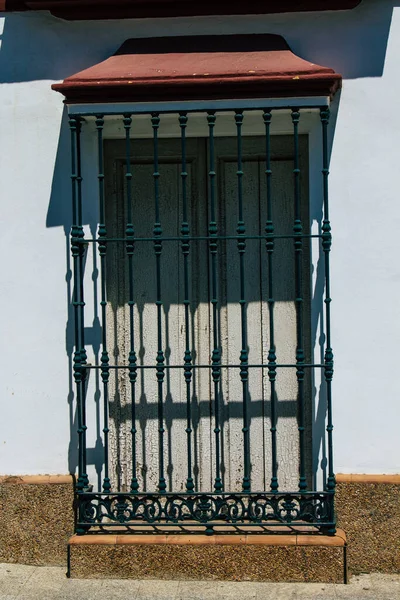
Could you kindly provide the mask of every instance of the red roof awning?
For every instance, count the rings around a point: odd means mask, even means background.
[[[48,10],[54,15],[61,18],[73,20],[86,19],[90,20],[101,19],[187,16],[234,14],[259,14],[351,9],[360,4],[361,0],[246,0],[232,0],[228,3],[216,0],[205,0],[197,2],[190,0],[0,0],[0,11]]]
[[[178,101],[183,100],[321,96],[332,96],[341,85],[341,76],[332,69],[314,64],[295,55],[281,36],[272,35],[200,36],[127,40],[114,55],[102,62],[67,78],[63,83],[55,84],[51,87],[64,95],[67,103],[124,102],[147,101]]]

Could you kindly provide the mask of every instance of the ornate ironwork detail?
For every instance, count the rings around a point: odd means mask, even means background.
[[[330,507],[333,497],[330,493],[310,493],[232,493],[220,494],[212,493],[178,494],[172,493],[120,494],[83,493],[78,495],[79,506],[78,519],[80,526],[111,526],[118,524],[126,526],[176,524],[189,523],[215,527],[230,525],[264,525],[268,526],[279,525],[297,526],[312,525],[322,527],[329,525]]]

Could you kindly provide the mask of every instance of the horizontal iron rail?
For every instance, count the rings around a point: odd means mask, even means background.
[[[215,367],[211,364],[207,365],[200,365],[192,364],[189,369],[212,369]],[[325,368],[325,364],[305,364],[301,363],[301,368]],[[298,364],[273,364],[274,368],[298,368]],[[263,368],[268,369],[272,365],[268,364],[248,364],[246,368]],[[163,365],[162,369],[182,369],[189,368],[184,365]],[[131,365],[108,365],[106,369],[129,369]],[[220,364],[219,368],[232,368],[241,369],[241,364]],[[136,364],[135,369],[156,369],[157,365],[142,365]],[[86,364],[81,366],[82,369],[101,369],[100,365]]]
[[[185,237],[181,236],[161,237],[157,237],[157,241],[176,241],[180,242],[185,241],[216,241],[233,240],[237,241],[238,239],[245,240],[264,240],[276,239],[315,238],[324,239],[324,234],[308,234],[296,235],[292,234],[284,235],[277,235],[240,236],[236,235],[226,236],[191,236]],[[72,238],[73,242],[82,244],[93,243],[116,242],[155,242],[155,237],[133,237],[128,238],[84,238]]]
[[[137,110],[127,110],[122,107],[118,110],[106,112],[100,110],[94,111],[85,111],[69,112],[69,118],[86,117],[92,117],[96,118],[101,114],[105,117],[109,117],[125,115],[131,117],[135,115],[150,115],[156,112],[160,115],[175,114],[183,111],[188,114],[205,113],[211,109],[217,113],[226,112],[234,113],[236,109],[241,110],[238,108],[220,106],[210,109],[206,105],[197,107],[182,107],[182,110],[175,107],[170,110],[157,109],[156,107],[144,107]],[[322,103],[317,105],[310,104],[299,106],[302,112],[307,110],[312,111],[317,111],[327,108],[327,103]],[[285,111],[293,109],[293,104],[278,106],[270,106],[266,110],[276,111]],[[266,111],[265,105],[256,105],[243,108],[246,112],[251,111]]]
[[[140,496],[144,499],[149,498],[158,497],[162,499],[177,497],[182,498],[190,498],[194,496],[203,497],[201,496],[220,497],[252,497],[257,498],[280,497],[283,499],[287,497],[297,498],[310,496],[315,497],[327,497],[334,496],[334,492],[329,490],[320,491],[314,490],[298,491],[267,491],[269,492],[253,490],[248,492],[241,491],[239,492],[226,491],[228,492],[203,491],[187,492],[168,492],[166,493],[138,491],[140,492],[95,492],[83,491],[77,490],[78,497],[84,496],[90,498],[110,497],[111,496],[116,499],[119,497],[135,497]]]
[[[250,528],[261,527],[281,527],[286,526],[292,528],[305,527],[322,528],[326,528],[337,525],[334,522],[326,521],[315,523],[310,523],[306,521],[292,522],[256,521],[249,522],[240,522],[230,523],[222,522],[220,523],[212,522],[212,527],[217,529],[219,527],[225,528],[229,526],[236,527]],[[160,526],[164,528],[168,528],[185,527],[189,526],[201,528],[206,527],[209,523],[193,522],[169,522],[163,521],[152,523],[141,522],[130,522],[122,523],[108,522],[90,523],[90,528],[95,527],[105,528],[110,527],[124,526],[128,528],[155,527]],[[81,521],[77,521],[77,527],[87,528],[89,522]],[[148,535],[154,531],[147,531]],[[198,531],[199,535],[204,531]],[[223,533],[227,533],[224,528]],[[287,533],[285,531],[281,533]]]

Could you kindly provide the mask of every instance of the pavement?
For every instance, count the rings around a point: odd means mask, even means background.
[[[65,568],[55,567],[41,567],[0,563],[0,600],[30,600],[34,599],[45,600],[228,600],[377,600],[400,600],[400,575],[366,574],[351,578],[349,585],[319,584],[259,583],[249,582],[172,581],[92,579],[88,580],[66,579]]]

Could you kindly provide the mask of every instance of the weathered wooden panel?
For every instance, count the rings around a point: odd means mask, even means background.
[[[153,368],[140,370],[136,386],[138,474],[140,489],[156,491],[158,480],[158,393],[155,366],[157,350],[156,265],[153,241],[138,241],[134,253],[135,345],[139,365]],[[182,250],[176,241],[164,241],[162,255],[162,335],[166,366],[182,365],[185,348],[185,330]],[[219,341],[222,349],[222,364],[240,365],[241,339],[239,257],[236,240],[220,240],[218,254]],[[172,491],[184,491],[187,471],[186,388],[182,368],[166,370],[164,388],[165,444],[164,448],[167,488]],[[243,396],[239,367],[229,369],[222,367],[221,421],[221,468],[225,490],[240,490],[243,476]],[[245,263],[249,364],[267,363],[269,341],[265,241],[250,238],[246,244]],[[210,276],[208,243],[205,239],[190,242],[190,326],[191,348],[195,365],[209,365],[212,352],[213,323],[210,304]],[[212,490],[215,475],[214,392],[209,369],[195,369],[192,382],[193,458],[196,489]],[[278,239],[274,256],[275,333],[278,363],[295,364],[296,324],[293,239]],[[271,476],[270,391],[267,369],[251,368],[249,373],[251,473],[253,490],[268,489]],[[110,380],[111,456],[114,489],[127,490],[131,479],[131,393],[127,370],[112,371]],[[277,375],[279,480],[281,489],[296,489],[298,482],[297,382],[295,369],[281,368]],[[109,245],[108,256],[108,336],[112,362],[119,365],[128,364],[129,342],[128,284],[126,254],[122,244]],[[243,153],[244,219],[248,236],[263,235],[266,218],[265,162],[263,138],[244,138]],[[182,207],[180,141],[160,140],[160,211],[163,236],[176,237],[181,233]],[[151,237],[154,224],[154,185],[151,140],[142,140],[135,143],[133,164],[133,219],[136,237]],[[217,166],[217,215],[219,235],[235,235],[238,217],[235,137],[216,140]],[[205,139],[189,139],[188,144],[188,173],[189,223],[192,236],[206,236],[209,216],[207,185],[207,145]],[[277,138],[274,143],[273,180],[273,202],[276,233],[291,236],[294,217],[291,147],[290,138]],[[114,164],[115,192],[108,197],[108,235],[123,238],[126,221],[125,167],[122,148],[117,141],[107,145],[109,169]],[[306,324],[305,354],[310,355],[308,244],[304,246],[304,289]],[[309,380],[307,384],[309,455],[311,451],[311,413]],[[303,216],[305,227],[308,222],[306,177],[304,173]]]

